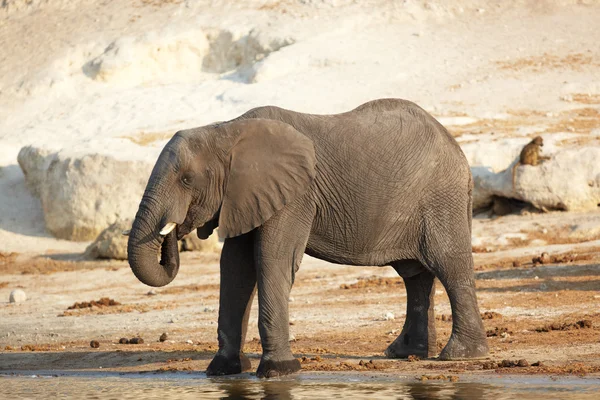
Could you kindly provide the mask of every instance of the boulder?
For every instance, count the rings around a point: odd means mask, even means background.
[[[84,254],[87,258],[102,259],[108,259],[127,260],[127,247],[128,237],[123,235],[123,231],[131,229],[132,223],[132,219],[126,219],[117,221],[102,231],[94,241],[94,242],[87,247]]]
[[[114,259],[123,260],[127,260],[127,236],[123,235],[123,231],[131,229],[132,223],[132,219],[126,219],[117,221],[101,232],[94,242],[88,246],[85,252],[86,258]],[[208,239],[204,240],[199,239],[194,231],[182,239],[179,243],[180,251],[213,252],[219,252],[221,247],[216,233],[212,234]]]
[[[27,187],[36,197],[41,197],[40,189],[45,176],[45,172],[49,164],[52,159],[51,155],[53,151],[46,149],[38,148],[31,146],[26,146],[21,149],[17,158],[18,163],[25,176]]]
[[[18,158],[19,164],[33,193],[39,195],[43,210],[46,227],[55,237],[68,240],[83,241],[95,239],[101,231],[119,219],[133,218],[136,212],[154,163],[142,160],[130,160],[118,159],[110,155],[93,153],[88,154],[65,151],[50,153],[43,149],[29,146],[21,149]]]
[[[517,158],[505,170],[495,173],[491,168],[479,167],[472,167],[475,185],[474,196],[474,209],[492,202],[492,196],[496,196],[519,199],[543,210],[583,211],[597,209],[600,203],[600,163],[596,160],[600,159],[600,147],[585,147],[560,150],[553,154],[550,160],[545,161],[538,166],[520,165],[516,168],[514,189],[512,181],[512,170]]]
[[[160,30],[151,31],[135,36],[124,36],[109,44],[103,53],[86,63],[83,68],[85,75],[94,80],[112,83],[120,83],[128,85],[136,85],[148,82],[171,82],[184,81],[188,79],[198,79],[201,73],[204,60],[209,51],[209,43],[205,33],[197,28],[180,30],[172,27],[168,27]]]
[[[205,240],[199,239],[194,231],[184,237],[181,242],[181,250],[184,251],[209,252],[216,252],[220,251],[222,246],[219,240],[218,235],[216,231]]]

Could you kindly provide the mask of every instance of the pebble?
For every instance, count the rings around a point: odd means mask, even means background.
[[[168,337],[167,333],[164,333],[160,336],[159,341],[161,342],[165,342],[168,338]]]
[[[393,320],[395,319],[395,315],[391,312],[387,312],[384,317],[386,321],[387,320]]]
[[[191,340],[187,340],[186,343],[192,345],[193,343],[193,341]]]
[[[10,303],[18,303],[23,302],[27,300],[27,296],[25,292],[23,290],[19,289],[14,289],[16,290],[11,291],[9,298]]]
[[[129,340],[129,344],[143,344],[144,342],[143,338],[138,337],[134,337]]]
[[[207,306],[209,307],[205,307],[203,311],[206,312],[211,312],[215,311],[215,308],[213,307]]]
[[[90,347],[95,348],[99,348],[99,346],[100,346],[98,341],[96,340],[92,340],[90,343]]]
[[[119,341],[120,344],[129,344],[129,339],[125,338],[121,338]]]

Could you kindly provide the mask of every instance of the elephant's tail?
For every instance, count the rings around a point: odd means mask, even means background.
[[[469,178],[468,195],[468,199],[467,212],[468,218],[469,234],[472,235],[472,227],[473,209],[472,211],[473,205],[473,195],[474,183],[472,175],[472,174],[469,170]]]

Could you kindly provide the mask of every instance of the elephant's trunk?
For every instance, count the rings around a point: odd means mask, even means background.
[[[159,220],[161,219],[145,217],[143,211],[143,202],[135,219],[129,236],[128,245],[128,260],[131,268],[136,277],[142,282],[147,285],[155,287],[165,286],[175,278],[178,272],[180,262],[177,241],[177,229],[173,230],[165,236],[161,236],[159,232],[161,228],[158,224],[150,223],[150,220]],[[158,258],[159,247],[160,249],[160,262]]]

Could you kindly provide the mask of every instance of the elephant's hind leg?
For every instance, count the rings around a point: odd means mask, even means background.
[[[435,278],[433,274],[427,270],[417,260],[408,260],[392,263],[392,267],[402,276],[405,283],[407,295],[406,318],[402,332],[386,350],[385,355],[390,358],[405,358],[412,354],[421,357],[433,357],[437,354],[434,310]]]
[[[209,376],[236,374],[247,371],[251,368],[250,361],[243,352],[243,346],[245,339],[250,311],[256,287],[256,270],[254,265],[253,232],[226,240],[223,247],[220,265],[220,297],[218,329],[219,350],[209,365],[206,372]]]
[[[448,257],[443,261],[444,273],[438,275],[440,282],[444,285],[450,301],[452,312],[452,332],[449,340],[439,356],[440,360],[453,360],[485,357],[488,353],[487,340],[477,302],[471,253],[461,256]]]
[[[464,228],[460,229],[461,222],[444,224],[433,224],[429,226],[441,227],[457,227],[461,235],[457,235],[447,230],[430,230],[423,243],[423,254],[424,260],[428,267],[440,281],[446,290],[452,310],[452,331],[449,341],[438,357],[442,360],[452,360],[485,357],[488,353],[487,340],[477,302],[471,246],[468,223],[466,216],[462,222]]]

